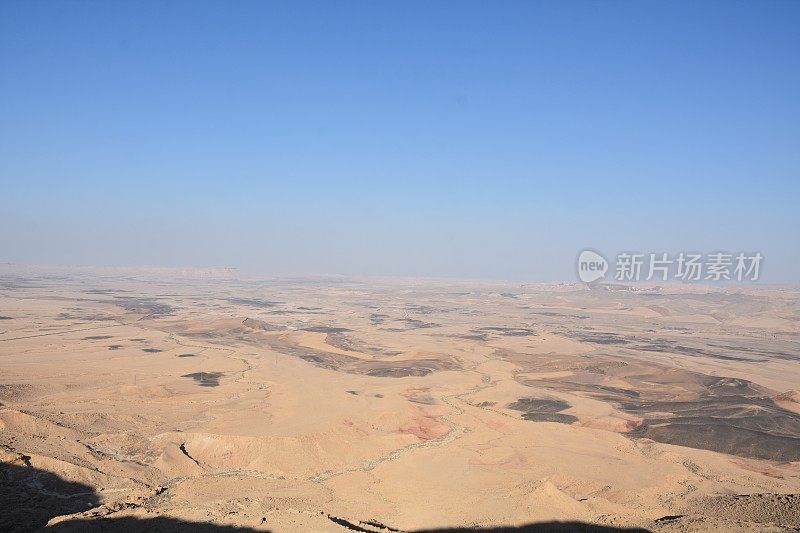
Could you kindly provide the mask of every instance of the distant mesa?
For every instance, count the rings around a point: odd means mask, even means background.
[[[578,420],[576,416],[562,413],[561,412],[571,407],[570,404],[562,400],[552,399],[528,398],[521,398],[514,402],[508,405],[508,408],[522,412],[523,419],[538,422],[555,422],[559,423],[570,424]]]
[[[215,387],[220,385],[220,379],[224,376],[224,372],[215,372],[202,371],[183,375],[180,377],[190,378],[196,381],[198,385],[205,387]]]
[[[251,318],[247,318],[241,323],[245,326],[252,329],[271,332],[280,331],[284,330],[285,328],[268,323],[261,320]]]

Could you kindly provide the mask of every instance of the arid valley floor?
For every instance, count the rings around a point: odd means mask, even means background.
[[[160,530],[374,532],[485,528],[529,525],[528,531],[551,530],[553,521],[588,524],[659,531],[797,531],[800,520],[800,292],[787,289],[672,286],[634,290],[608,287],[398,280],[292,279],[260,281],[71,273],[59,275],[17,273],[0,275],[0,530],[25,531],[43,527],[51,531]]]

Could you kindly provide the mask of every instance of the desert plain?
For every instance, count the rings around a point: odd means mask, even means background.
[[[366,532],[457,531],[798,531],[800,515],[800,290],[779,287],[637,286],[503,283],[400,279],[241,279],[216,272],[132,273],[67,271],[61,273],[5,272],[0,283],[0,531],[185,531]]]

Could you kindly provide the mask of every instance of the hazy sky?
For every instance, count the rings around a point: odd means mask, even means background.
[[[263,274],[312,273],[447,276],[537,280],[574,279],[574,258],[584,246],[604,251],[762,251],[765,281],[800,283],[800,2],[487,2],[334,2],[2,1],[0,9],[0,261],[45,264],[232,266]]]

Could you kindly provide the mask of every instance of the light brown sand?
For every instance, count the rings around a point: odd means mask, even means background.
[[[578,286],[527,286],[478,283],[338,280],[246,282],[230,280],[106,277],[71,274],[63,279],[29,276],[0,278],[0,337],[0,439],[7,499],[27,487],[38,516],[13,513],[4,520],[67,526],[79,519],[172,518],[277,531],[348,531],[333,516],[370,531],[385,531],[377,523],[401,530],[527,524],[555,520],[673,531],[784,530],[799,523],[796,499],[779,495],[800,493],[800,463],[783,442],[763,438],[763,449],[714,451],[720,443],[665,444],[657,426],[640,437],[626,434],[659,414],[626,405],[620,389],[660,402],[703,402],[710,389],[743,387],[770,408],[743,403],[735,409],[762,420],[767,432],[800,439],[792,433],[800,380],[800,293],[785,290],[592,292]],[[510,405],[524,398],[563,402],[571,423],[535,421],[540,412],[524,413]],[[36,471],[85,487],[88,495],[61,498],[57,507],[28,473]],[[709,386],[707,379],[735,377],[741,381]],[[737,442],[742,436],[733,429],[721,437]]]

